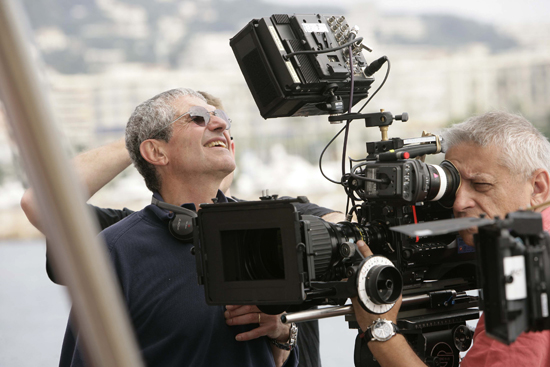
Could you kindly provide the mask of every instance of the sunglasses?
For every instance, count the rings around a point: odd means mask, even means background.
[[[192,122],[199,126],[204,127],[210,122],[211,116],[215,116],[220,118],[226,122],[227,126],[226,130],[229,130],[231,126],[231,121],[224,111],[219,109],[215,109],[214,111],[208,111],[205,107],[199,106],[192,106],[189,111],[181,115],[171,122],[170,121],[170,125],[187,115],[189,115]]]
[[[167,128],[179,120],[183,117],[189,115],[192,122],[198,126],[203,127],[207,126],[211,120],[211,116],[215,116],[220,118],[226,122],[226,130],[229,130],[231,127],[231,121],[224,111],[219,109],[215,109],[214,111],[208,111],[205,107],[199,106],[191,106],[188,112],[181,115],[172,121],[167,125],[159,130],[153,135],[155,135]]]

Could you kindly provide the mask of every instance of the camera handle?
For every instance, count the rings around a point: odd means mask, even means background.
[[[357,119],[365,119],[365,127],[379,127],[382,137],[382,141],[388,141],[388,135],[387,133],[389,125],[391,125],[394,120],[399,120],[405,122],[409,119],[408,113],[404,112],[400,115],[393,116],[391,112],[382,110],[381,108],[380,112],[364,114],[358,113],[349,113],[345,114],[333,115],[329,116],[329,122],[333,124],[335,123],[339,123],[343,121],[349,121]]]

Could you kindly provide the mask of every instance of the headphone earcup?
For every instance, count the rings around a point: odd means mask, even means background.
[[[176,213],[170,221],[169,226],[169,230],[172,235],[178,239],[184,241],[193,241],[193,230],[194,232],[193,218],[187,214]]]

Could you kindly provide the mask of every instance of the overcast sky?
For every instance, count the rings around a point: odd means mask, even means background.
[[[464,16],[486,22],[496,23],[543,22],[550,23],[550,0],[451,0],[373,0],[382,11],[417,13],[447,13]],[[299,3],[303,5],[310,5],[321,4],[325,5],[338,4],[346,4],[351,5],[360,1],[364,2],[369,0],[299,0]],[[296,4],[297,0],[267,0],[281,4]]]

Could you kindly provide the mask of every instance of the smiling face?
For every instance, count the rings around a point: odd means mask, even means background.
[[[480,214],[484,213],[491,218],[498,216],[504,217],[507,213],[530,206],[533,193],[533,185],[531,180],[525,180],[501,164],[498,159],[501,149],[493,146],[483,147],[473,143],[461,143],[449,149],[446,154],[445,158],[453,163],[461,174],[461,185],[457,192],[453,207],[454,217],[479,217]],[[473,246],[473,234],[478,230],[475,228],[459,232],[463,239],[468,245]]]
[[[211,115],[209,123],[205,126],[199,126],[193,122],[191,116],[187,115],[173,125],[173,133],[169,142],[164,145],[169,164],[167,166],[169,173],[187,180],[197,175],[211,175],[221,179],[235,169],[235,163],[233,155],[229,148],[231,143],[229,131],[227,129],[227,123],[219,117]],[[209,105],[201,99],[191,96],[186,96],[179,99],[176,107],[178,116],[188,111],[191,106],[203,106],[209,111],[214,111],[215,107]]]

